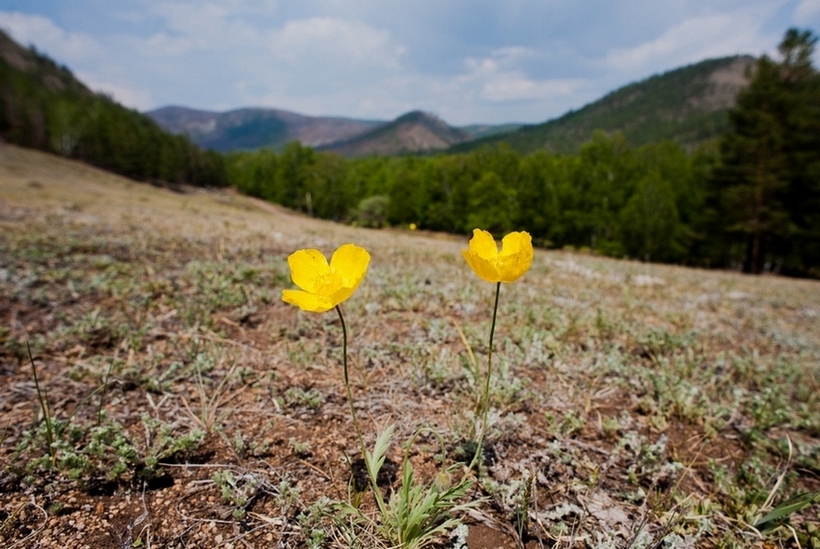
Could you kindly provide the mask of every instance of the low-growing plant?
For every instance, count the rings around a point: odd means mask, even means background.
[[[198,353],[192,365],[194,375],[198,407],[194,409],[183,395],[181,398],[185,409],[198,425],[208,433],[213,432],[218,429],[225,417],[230,413],[230,409],[226,409],[226,404],[235,396],[235,392],[229,389],[236,372],[237,366],[235,361],[215,386],[210,387],[204,375],[214,369],[215,361],[213,357]]]
[[[309,549],[321,549],[328,537],[331,527],[328,523],[328,519],[334,515],[335,511],[335,505],[333,501],[327,497],[323,496],[313,503],[304,511],[298,514],[296,518],[302,533],[302,537]]]
[[[294,437],[291,437],[288,441],[288,445],[294,454],[301,458],[305,458],[310,456],[311,452],[311,446],[309,442],[304,442],[300,441]]]
[[[205,431],[198,429],[194,429],[179,433],[179,426],[175,424],[164,422],[158,419],[150,417],[147,413],[143,413],[141,419],[145,435],[145,454],[143,462],[143,468],[139,473],[145,478],[150,479],[160,475],[163,462],[183,462],[197,450],[205,437]]]
[[[224,501],[234,508],[232,515],[236,518],[242,518],[257,495],[262,482],[253,472],[247,472],[236,475],[229,469],[216,471],[211,478],[220,491],[221,496]]]
[[[324,404],[325,400],[321,392],[317,388],[306,389],[299,387],[290,387],[284,391],[283,395],[280,399],[280,404],[290,407],[298,407],[303,406],[313,410],[318,410]]]
[[[101,384],[78,403],[71,414],[63,419],[57,419],[49,402],[47,390],[41,386],[31,349],[27,346],[35,388],[43,420],[32,429],[26,431],[15,452],[15,457],[28,456],[23,469],[11,464],[11,468],[29,475],[48,470],[64,471],[68,477],[85,486],[96,478],[103,478],[107,481],[117,481],[131,469],[137,458],[137,452],[119,423],[108,420],[102,408],[107,388],[109,368]],[[96,422],[92,423],[74,420],[77,413],[96,393],[101,393],[95,416]]]

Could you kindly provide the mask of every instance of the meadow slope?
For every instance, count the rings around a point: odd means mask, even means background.
[[[188,188],[173,190],[137,183],[76,162],[0,144],[0,545],[4,547],[118,548],[125,547],[386,547],[375,528],[353,525],[335,504],[350,500],[359,453],[342,386],[340,325],[336,314],[307,314],[281,302],[281,289],[292,287],[285,258],[296,249],[315,246],[327,254],[349,241],[369,249],[372,259],[365,282],[344,306],[350,336],[351,382],[367,444],[389,423],[397,426],[382,483],[386,493],[398,486],[402,447],[421,426],[437,432],[442,440],[423,432],[408,451],[419,478],[443,483],[441,465],[457,465],[475,432],[474,405],[486,359],[494,287],[475,278],[460,255],[468,239],[399,229],[369,230],[314,220],[232,192]],[[537,250],[531,270],[514,284],[503,285],[495,341],[489,444],[481,479],[468,498],[487,498],[462,518],[466,526],[439,547],[518,547],[820,547],[820,506],[808,502],[820,489],[820,282],[627,262],[567,252]],[[806,492],[796,510],[777,521],[759,521],[785,501]],[[373,498],[363,494],[362,508],[371,508]]]

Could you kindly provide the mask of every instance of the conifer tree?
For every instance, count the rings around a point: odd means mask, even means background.
[[[713,182],[720,217],[716,228],[726,237],[725,255],[728,262],[742,260],[744,272],[755,273],[782,268],[807,274],[818,265],[816,224],[811,226],[817,210],[805,206],[818,203],[817,173],[820,144],[818,73],[810,64],[816,38],[808,31],[789,29],[780,47],[781,62],[764,56],[757,62],[748,88],[739,94],[736,108],[730,112],[732,131],[725,136],[721,144],[721,165],[716,169]]]

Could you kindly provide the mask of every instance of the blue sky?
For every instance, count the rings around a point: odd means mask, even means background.
[[[788,27],[820,30],[820,0],[379,0],[0,0],[0,27],[24,45],[32,45],[67,67],[94,89],[108,93],[129,107],[145,110],[173,104],[208,110],[226,110],[248,106],[275,107],[310,115],[330,115],[389,120],[415,108],[433,112],[451,124],[541,122],[580,107],[625,84],[704,59],[735,54],[776,54],[776,47]]]

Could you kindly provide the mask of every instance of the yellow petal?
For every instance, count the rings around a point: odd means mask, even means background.
[[[330,296],[329,297],[329,301],[333,307],[345,301],[352,296],[356,288],[354,287],[342,287]]]
[[[331,259],[330,268],[341,277],[343,286],[351,289],[351,292],[356,289],[363,279],[366,273],[370,260],[370,255],[365,249],[353,244],[344,244],[335,251]]]
[[[530,268],[534,254],[530,235],[525,232],[514,232],[505,236],[502,242],[502,249],[499,255],[497,265],[501,281],[509,283],[515,281],[526,272]]]
[[[476,228],[473,232],[473,236],[469,243],[469,251],[473,254],[488,260],[494,259],[498,254],[498,248],[496,243],[492,236],[489,232]]]
[[[315,249],[303,249],[295,252],[288,257],[288,262],[291,272],[291,277],[294,283],[300,288],[308,292],[317,292],[318,288],[317,282],[328,275],[330,268],[324,255],[319,251]]]
[[[282,294],[282,298],[284,302],[294,305],[305,311],[322,313],[332,309],[335,305],[328,300],[309,292],[285,289]]]
[[[462,250],[463,255],[468,264],[479,277],[487,282],[496,283],[502,281],[494,264],[490,261],[468,250]]]

